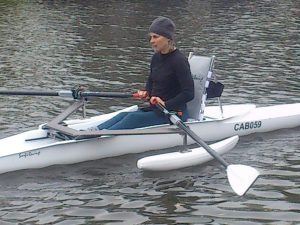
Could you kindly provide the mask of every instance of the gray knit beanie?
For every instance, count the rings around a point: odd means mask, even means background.
[[[175,26],[174,22],[170,19],[169,18],[160,16],[161,17],[156,18],[152,23],[149,29],[149,32],[158,34],[163,36],[169,39],[173,40],[174,38],[175,30]]]

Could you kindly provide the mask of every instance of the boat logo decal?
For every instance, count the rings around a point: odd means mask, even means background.
[[[248,122],[236,123],[234,126],[234,130],[237,131],[243,130],[254,129],[260,128],[262,125],[262,121],[250,121],[252,122]]]
[[[31,151],[20,153],[19,154],[19,158],[25,158],[33,156],[36,156],[34,155],[39,156],[40,155],[40,151],[36,150],[35,151]]]

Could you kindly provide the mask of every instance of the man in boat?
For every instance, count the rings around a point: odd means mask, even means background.
[[[166,17],[157,17],[152,23],[149,29],[149,41],[154,53],[151,60],[150,67],[150,73],[144,90],[139,90],[138,93],[139,97],[150,102],[150,107],[142,108],[134,112],[123,112],[109,120],[97,126],[97,129],[107,129],[111,130],[124,129],[130,129],[169,123],[168,118],[156,108],[155,104],[159,103],[166,107],[169,111],[175,111],[181,118],[184,122],[188,117],[187,107],[186,103],[194,98],[194,84],[191,73],[189,64],[187,58],[176,48],[174,39],[175,29],[175,25],[173,21]]]

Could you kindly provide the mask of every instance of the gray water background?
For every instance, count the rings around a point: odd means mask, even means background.
[[[0,1],[0,88],[8,90],[70,90],[75,84],[84,84],[92,91],[132,91],[142,87],[148,74],[149,62],[152,52],[148,43],[148,28],[152,20],[159,15],[169,16],[177,23],[176,39],[177,45],[186,55],[192,51],[200,55],[216,55],[215,70],[219,78],[225,85],[223,103],[253,103],[259,106],[300,102],[300,34],[300,2],[295,0],[229,1],[187,1],[38,1]],[[217,162],[180,170],[161,173],[144,173],[136,168],[136,161],[149,153],[98,160],[72,165],[54,166],[42,169],[11,172],[0,175],[0,225],[19,224],[54,224],[58,225],[97,224],[244,224],[295,225],[300,223],[300,128],[290,129],[241,137],[237,147],[223,157],[229,162],[245,164],[257,168],[262,175],[245,197],[237,197],[230,188],[225,173]],[[34,128],[52,118],[70,104],[72,100],[55,97],[38,97],[0,96],[0,134],[1,138]],[[110,112],[139,102],[131,100],[101,98],[88,103],[88,116]]]

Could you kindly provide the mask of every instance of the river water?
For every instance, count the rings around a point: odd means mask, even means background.
[[[92,91],[132,91],[142,87],[147,76],[149,63],[152,52],[148,45],[147,31],[151,22],[156,16],[163,15],[171,17],[177,24],[176,43],[186,55],[192,51],[200,55],[216,55],[215,69],[219,78],[225,85],[223,103],[253,103],[259,106],[300,102],[300,18],[300,3],[295,0],[225,1],[218,0],[208,1],[185,0],[181,1],[71,1],[8,1],[0,0],[0,79],[1,89],[10,90],[32,89],[37,90],[70,90],[75,84],[82,84]],[[230,188],[225,173],[217,162],[211,162],[205,165],[162,173],[144,173],[136,168],[136,161],[145,154],[129,155],[71,165],[53,166],[41,169],[12,172],[0,175],[0,224],[6,225],[19,224],[54,224],[58,225],[101,224],[244,224],[295,225],[300,223],[300,128],[290,129],[241,137],[237,147],[223,157],[230,163],[239,163],[253,166],[261,172],[260,178],[244,197],[237,197]],[[51,119],[71,103],[70,99],[55,97],[32,97],[0,96],[0,138],[31,129]],[[130,99],[123,100],[102,98],[89,102],[87,113],[93,115],[107,113],[137,103]]]

